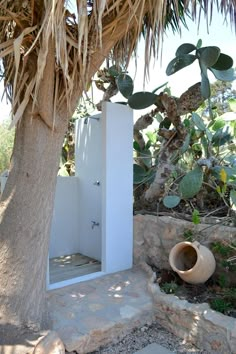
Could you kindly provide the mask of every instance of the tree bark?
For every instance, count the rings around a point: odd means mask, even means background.
[[[166,112],[166,116],[172,124],[174,128],[172,131],[164,128],[159,129],[159,135],[164,139],[158,157],[158,163],[156,167],[156,174],[154,180],[145,193],[145,199],[149,201],[149,202],[158,201],[166,194],[166,183],[175,167],[176,154],[183,145],[187,132],[181,120],[181,115],[195,111],[203,102],[204,100],[201,94],[201,83],[197,83],[192,86],[177,99],[166,94],[160,94],[161,103]]]
[[[37,104],[32,113],[32,102],[29,103],[21,119],[16,128],[16,134],[11,167],[9,175],[0,204],[0,339],[0,344],[9,344],[6,338],[14,338],[17,332],[28,330],[35,330],[50,327],[46,304],[46,277],[49,241],[51,223],[56,182],[60,153],[69,118],[75,109],[84,86],[77,75],[74,85],[73,95],[70,99],[70,113],[66,103],[56,115],[55,123],[53,119],[53,109],[54,105],[53,96],[54,89],[55,61],[54,47],[52,42],[44,71],[44,78],[38,91]],[[116,21],[116,28],[107,29],[103,31],[102,41],[103,45],[98,47],[91,55],[87,75],[88,80],[95,74],[112,48],[127,32],[127,20],[124,15],[121,20]],[[130,28],[136,25],[136,16],[129,23]]]
[[[32,119],[30,104],[17,127],[13,155],[12,168],[2,197],[1,208],[0,243],[0,312],[1,316],[0,323],[0,342],[1,340],[1,326],[6,332],[6,324],[35,329],[48,326],[45,304],[47,260],[50,230],[57,173],[59,164],[59,153],[61,149],[67,124],[67,120],[62,117],[57,117],[60,123],[55,131],[50,130],[47,126],[38,116]]]

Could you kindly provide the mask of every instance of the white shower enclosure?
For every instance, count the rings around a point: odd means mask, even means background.
[[[48,269],[47,284],[48,289],[53,289],[118,271],[132,268],[133,240],[133,114],[131,109],[121,104],[104,103],[102,114],[95,115],[84,119],[78,119],[76,127],[76,147],[75,152],[76,172],[74,177],[58,177],[56,191],[52,224],[49,254],[49,264],[51,259],[59,259],[68,255],[80,254],[95,260],[101,263],[100,270],[81,276],[74,276],[73,272],[69,279],[57,282],[50,282],[50,265]]]

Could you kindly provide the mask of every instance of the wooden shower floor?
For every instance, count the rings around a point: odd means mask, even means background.
[[[79,253],[75,254],[62,256],[49,259],[49,272],[50,284],[51,284],[85,275],[101,271],[101,263],[98,261],[89,257],[83,255]]]

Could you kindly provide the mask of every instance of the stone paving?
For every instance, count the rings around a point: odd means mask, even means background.
[[[147,276],[145,272],[137,266],[129,270],[112,274],[88,281],[79,283],[71,286],[49,292],[49,300],[53,330],[58,333],[68,351],[77,351],[80,353],[86,353],[94,351],[101,345],[117,340],[119,336],[123,336],[133,329],[143,324],[150,323],[155,319],[153,311],[153,304],[152,299],[147,290]]]
[[[37,337],[25,337],[23,341],[16,339],[16,343],[6,343],[3,338],[4,343],[0,343],[0,354],[47,354],[64,353],[64,346],[69,353],[75,351],[81,354],[89,353],[111,342],[115,343],[134,329],[158,320],[160,324],[172,333],[190,342],[212,354],[236,354],[236,320],[211,310],[207,304],[191,304],[172,295],[168,295],[161,292],[159,286],[154,281],[154,276],[150,268],[146,266],[146,272],[137,266],[129,270],[112,274],[52,291],[48,292],[49,305],[52,321],[51,327],[53,331],[39,333]],[[153,344],[142,351],[138,351],[137,354],[152,354]],[[161,347],[160,353],[167,354],[165,348]],[[39,336],[43,340],[37,344]],[[34,351],[34,345],[38,346]]]

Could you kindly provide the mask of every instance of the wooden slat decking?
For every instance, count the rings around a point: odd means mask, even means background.
[[[78,253],[77,254],[69,255],[62,256],[49,259],[49,272],[50,284],[51,284],[85,275],[101,271],[101,263],[96,260]]]

